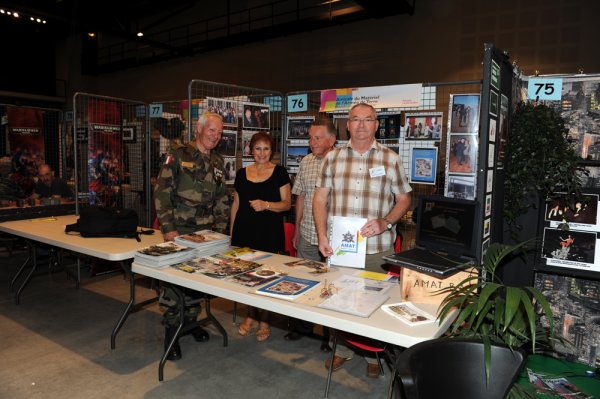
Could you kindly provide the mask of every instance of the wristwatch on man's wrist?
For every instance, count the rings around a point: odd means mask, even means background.
[[[393,225],[388,219],[384,217],[383,219],[386,223],[386,228],[388,231],[392,230]]]

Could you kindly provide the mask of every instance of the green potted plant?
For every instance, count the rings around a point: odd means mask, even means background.
[[[553,314],[549,304],[540,291],[533,287],[515,287],[502,284],[497,275],[498,268],[510,257],[523,250],[532,241],[527,241],[512,246],[496,243],[492,244],[484,256],[482,266],[478,268],[481,276],[473,275],[455,285],[439,290],[440,295],[445,295],[438,312],[438,318],[442,321],[457,311],[458,315],[448,331],[449,338],[457,337],[481,340],[484,344],[486,374],[489,378],[490,369],[491,343],[505,345],[512,349],[519,348],[534,353],[544,349],[552,348],[555,340]],[[520,388],[514,386],[510,393],[515,397],[526,395]],[[539,321],[543,316],[548,320],[545,328]]]
[[[525,223],[520,222],[519,218],[530,210],[538,208],[544,201],[559,198],[564,205],[574,209],[574,204],[581,199],[581,174],[586,172],[568,137],[569,130],[560,114],[553,108],[543,104],[527,103],[519,103],[511,117],[510,128],[506,142],[508,158],[504,182],[505,193],[504,198],[504,217],[512,239],[517,238]],[[537,223],[529,223],[534,229]]]

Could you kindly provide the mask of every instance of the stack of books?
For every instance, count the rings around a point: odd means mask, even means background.
[[[167,267],[171,265],[189,260],[196,256],[195,250],[192,248],[180,245],[174,242],[166,242],[150,246],[137,251],[134,256],[134,261],[140,264],[152,267],[160,268]]]
[[[223,252],[228,250],[230,247],[230,236],[209,230],[202,230],[193,233],[177,236],[174,240],[177,244],[188,247],[194,248],[197,256],[201,257]]]

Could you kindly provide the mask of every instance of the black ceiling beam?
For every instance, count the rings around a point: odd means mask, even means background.
[[[382,18],[393,15],[406,14],[413,15],[414,13],[416,0],[391,0],[393,1],[385,0],[353,0],[358,4],[370,15],[375,18]]]

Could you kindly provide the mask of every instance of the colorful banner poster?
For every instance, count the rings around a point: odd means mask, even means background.
[[[119,104],[95,99],[88,104],[88,166],[89,200],[91,205],[114,206],[118,204],[118,196],[122,179],[123,159],[121,116]]]
[[[422,102],[422,84],[407,84],[405,85],[383,86],[360,88],[350,88],[322,90],[321,97],[320,112],[329,112],[343,110],[347,110],[352,106],[359,103],[366,103],[378,109],[385,108],[397,108],[404,107],[417,108],[421,106]]]
[[[38,166],[45,163],[45,147],[43,123],[43,112],[37,109],[14,107],[7,107],[7,124],[11,158],[11,177],[19,186],[26,196],[32,193],[34,183],[34,179],[37,175]]]

